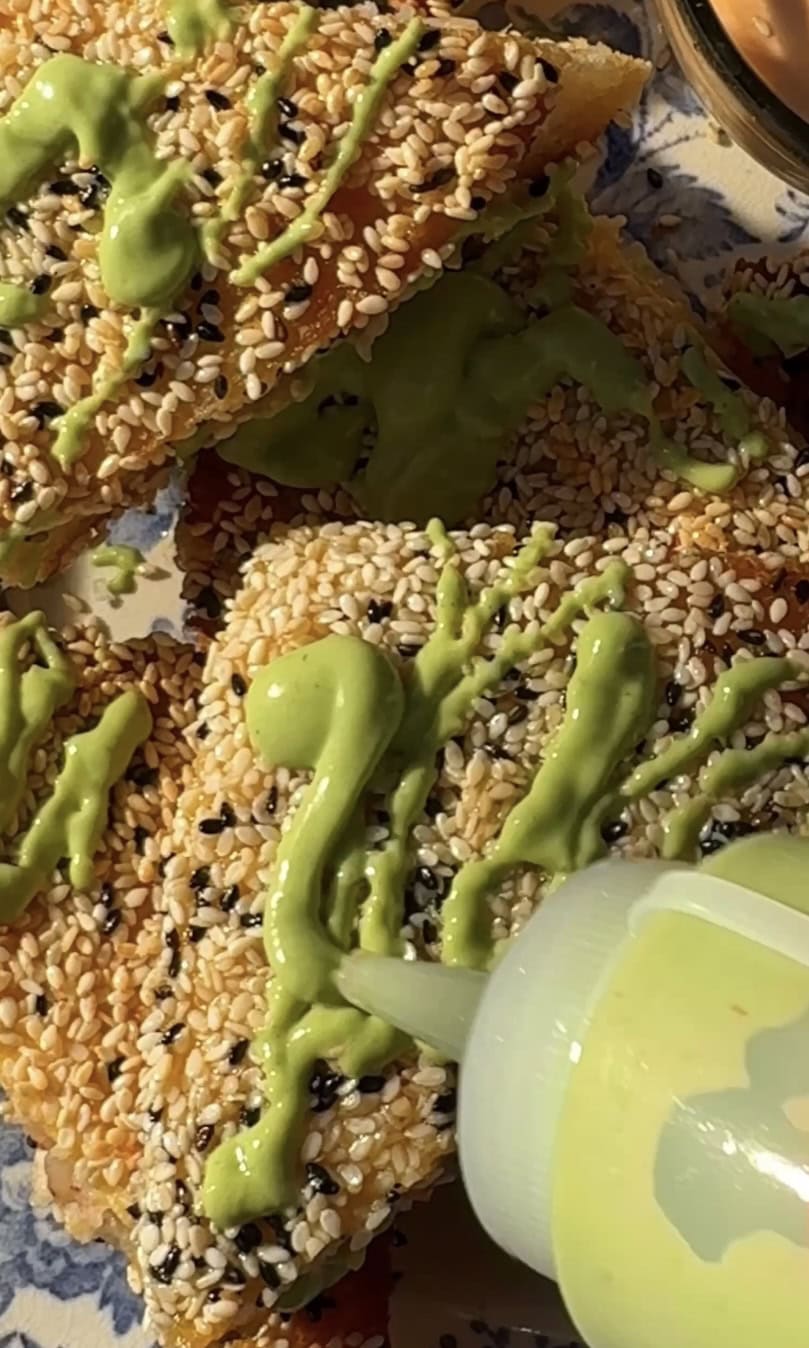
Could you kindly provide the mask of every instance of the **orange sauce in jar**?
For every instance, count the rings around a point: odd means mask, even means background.
[[[729,38],[748,64],[782,102],[809,124],[809,0],[711,0],[712,5]]]

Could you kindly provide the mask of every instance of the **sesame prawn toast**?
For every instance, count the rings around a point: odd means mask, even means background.
[[[612,114],[632,103],[646,74],[644,63],[580,42],[557,44],[485,31],[470,19],[416,13],[404,7],[383,14],[371,4],[323,10],[282,2],[253,7],[146,1],[78,10],[55,1],[16,11],[3,30],[0,201],[5,207],[0,268],[0,428],[5,442],[0,492],[3,579],[26,585],[60,567],[115,510],[149,501],[177,447],[206,422],[231,419],[336,338],[361,329],[406,297],[413,282],[439,273],[458,236],[491,206],[526,188],[543,166],[596,136]]]
[[[148,925],[160,879],[161,843],[189,754],[181,734],[191,715],[200,662],[193,651],[163,637],[127,645],[111,644],[95,626],[66,628],[58,640],[49,635],[40,614],[13,621],[8,614],[0,631],[4,709],[0,767],[3,782],[1,900],[0,953],[0,1082],[6,1097],[6,1115],[20,1124],[37,1145],[41,1186],[72,1233],[85,1241],[103,1232],[119,1239],[133,1220],[126,1210],[137,1198],[129,1187],[141,1147],[134,1107],[139,1057],[137,1046],[143,976],[161,954],[159,929]],[[71,836],[61,839],[52,811],[71,807]],[[89,805],[100,811],[89,834],[79,824]],[[19,737],[9,750],[9,722]]]
[[[246,1342],[284,1342],[283,1312],[304,1302],[442,1173],[452,1149],[453,1074],[394,1037],[376,1059],[352,1052],[373,1023],[349,1008],[307,1001],[297,981],[292,1017],[309,1035],[292,1077],[286,978],[315,977],[306,951],[324,940],[479,966],[495,942],[518,930],[553,879],[610,851],[631,857],[674,856],[691,861],[760,826],[797,830],[805,824],[809,744],[804,691],[809,645],[791,571],[772,576],[757,556],[676,545],[667,524],[632,541],[596,535],[558,541],[544,524],[521,544],[508,526],[478,525],[447,540],[439,529],[334,522],[320,526],[280,527],[250,562],[207,661],[192,773],[178,803],[162,905],[175,998],[155,1011],[136,1105],[143,1118],[154,1108],[167,1120],[147,1133],[140,1184],[149,1208],[132,1233],[136,1271],[157,1334],[205,1344],[240,1332]],[[321,857],[308,766],[328,777],[323,758],[300,744],[327,720],[336,697],[343,727],[362,717],[362,748],[382,742],[378,772],[348,755],[334,781],[351,822],[342,846],[336,829]],[[281,912],[313,891],[322,896],[302,951],[268,969],[264,947],[279,952]],[[160,1213],[181,1184],[204,1217],[187,1235],[165,1234]],[[368,892],[353,911],[344,882],[359,855]],[[714,695],[731,711],[710,734],[699,719]],[[297,901],[279,879],[302,865],[308,879]],[[511,806],[529,799],[534,827],[526,839]],[[265,691],[297,700],[263,716]],[[143,986],[147,1000],[168,975],[163,966]],[[417,800],[399,790],[418,775]],[[571,766],[584,753],[589,763],[585,777]]]
[[[679,286],[652,265],[641,245],[624,241],[617,221],[596,216],[578,263],[570,272],[573,302],[603,322],[635,362],[663,436],[658,443],[651,419],[603,408],[591,388],[570,380],[558,383],[532,410],[517,435],[515,451],[500,467],[497,489],[483,507],[487,518],[509,520],[518,525],[537,516],[554,520],[566,531],[630,535],[643,530],[669,528],[685,546],[696,545],[711,551],[757,549],[771,558],[804,565],[809,557],[809,528],[802,438],[792,433],[780,408],[766,394],[761,397],[730,374],[727,348],[700,322]],[[537,229],[537,241],[513,263],[510,284],[516,293],[527,293],[543,274],[549,245],[542,243],[545,224]]]

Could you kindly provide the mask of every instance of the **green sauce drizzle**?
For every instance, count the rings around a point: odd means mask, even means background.
[[[710,702],[696,718],[689,732],[675,739],[667,749],[635,770],[622,790],[625,799],[636,800],[654,790],[664,781],[683,773],[702,760],[717,746],[745,724],[757,703],[766,691],[778,688],[795,677],[795,668],[787,658],[760,657],[734,664],[730,669],[719,675]]]
[[[701,796],[674,809],[664,822],[663,858],[694,860],[697,854],[700,831],[709,819],[712,805],[731,794],[736,794],[788,760],[809,757],[809,730],[770,736],[760,744],[750,749],[729,749],[722,753],[700,775]]]
[[[444,905],[443,959],[450,964],[484,969],[491,957],[491,915],[485,900],[518,864],[532,864],[557,880],[605,855],[607,849],[601,831],[609,810],[612,784],[618,767],[651,724],[655,707],[656,677],[654,654],[642,625],[629,615],[612,612],[592,616],[577,640],[577,667],[568,687],[565,719],[525,797],[511,811],[489,856],[462,868]]]
[[[19,847],[16,863],[0,863],[0,921],[13,922],[26,908],[36,893],[46,886],[62,856],[69,859],[69,883],[78,888],[88,888],[93,880],[93,858],[106,824],[110,789],[123,775],[137,746],[147,738],[153,722],[145,698],[138,692],[128,690],[106,707],[96,728],[70,737],[65,746],[65,762],[49,797],[34,818]]]
[[[109,593],[118,596],[134,592],[136,588],[136,579],[138,567],[145,561],[143,554],[139,549],[126,545],[108,545],[101,545],[92,552],[91,561],[93,566],[104,568],[114,568],[114,573],[106,582]]]
[[[49,796],[33,819],[20,844],[15,863],[0,863],[0,923],[13,922],[47,883],[62,857],[68,857],[70,882],[76,887],[87,888],[93,879],[93,859],[106,823],[109,792],[125,771],[136,747],[149,735],[153,721],[143,694],[128,690],[106,707],[94,729],[72,736],[65,745],[63,765]],[[21,801],[32,752],[45,735],[57,708],[65,704],[76,686],[71,664],[48,634],[42,614],[31,613],[0,631],[0,828],[9,826]],[[42,663],[23,667],[23,650],[30,642]]]
[[[809,295],[798,295],[787,298],[770,298],[752,293],[739,293],[732,297],[727,307],[727,315],[731,326],[755,355],[767,357],[780,351],[787,358],[797,356],[809,348]]]
[[[29,288],[9,283],[0,283],[0,325],[9,329],[19,328],[40,318],[47,309],[47,296],[36,296]]]
[[[22,798],[32,750],[41,741],[57,709],[68,701],[75,687],[75,677],[70,662],[48,633],[43,613],[34,612],[0,629],[0,829],[5,829],[13,819]],[[23,669],[20,662],[23,649],[30,642],[42,663]]]
[[[278,237],[247,260],[230,277],[236,285],[250,286],[267,270],[288,256],[308,240],[320,216],[348,173],[373,125],[378,109],[387,87],[402,66],[416,51],[426,25],[415,17],[409,22],[401,35],[379,54],[372,67],[368,84],[357,94],[349,128],[340,140],[334,160],[325,172],[321,184],[307,200],[303,211]]]
[[[384,520],[412,519],[422,523],[435,512],[453,522],[470,514],[492,483],[509,436],[517,430],[529,408],[565,378],[586,386],[605,414],[631,413],[647,420],[652,448],[662,465],[706,493],[727,491],[742,474],[736,464],[699,461],[664,433],[653,409],[650,387],[642,365],[600,319],[566,300],[566,267],[581,245],[575,238],[569,249],[560,242],[559,257],[548,274],[548,284],[562,303],[543,318],[530,320],[508,294],[480,268],[447,274],[398,310],[388,330],[375,343],[370,364],[345,340],[311,363],[306,373],[312,385],[307,397],[272,416],[253,419],[216,447],[223,459],[291,486],[312,488],[344,480],[367,516]],[[725,432],[750,459],[767,453],[766,438],[751,431],[744,404],[726,389],[695,350],[685,366],[720,415]]]
[[[85,435],[99,410],[117,391],[148,357],[153,333],[160,316],[160,310],[148,310],[136,322],[128,340],[120,367],[110,375],[97,381],[93,392],[77,402],[53,422],[57,435],[52,447],[52,454],[63,467],[67,467],[80,457],[85,446]]]
[[[752,432],[750,410],[740,395],[726,384],[715,369],[707,362],[704,352],[693,345],[685,351],[681,362],[683,371],[688,379],[718,414],[723,431],[728,439],[739,441],[739,447],[749,458],[764,459],[768,451],[767,439],[759,432]]]
[[[67,53],[50,58],[36,71],[0,122],[0,206],[6,206],[31,189],[50,166],[75,155],[81,164],[97,164],[111,183],[99,246],[102,280],[110,299],[127,307],[165,307],[186,282],[194,264],[197,240],[191,223],[171,205],[187,175],[185,166],[158,160],[142,118],[164,87],[162,75],[133,76],[114,66],[97,64]]]
[[[515,867],[536,866],[550,884],[607,853],[602,826],[665,780],[703,762],[747,720],[761,695],[800,676],[790,660],[765,657],[738,663],[718,678],[712,698],[689,732],[631,771],[623,768],[654,719],[658,693],[654,648],[640,620],[621,612],[630,572],[617,560],[565,596],[542,628],[505,633],[494,653],[480,654],[480,644],[508,600],[533,586],[552,538],[540,528],[496,582],[472,601],[443,527],[434,520],[427,531],[443,566],[437,589],[435,629],[400,682],[380,649],[353,638],[331,636],[278,658],[257,676],[248,694],[246,710],[250,740],[265,762],[315,770],[291,826],[279,846],[265,903],[264,938],[274,977],[268,990],[268,1021],[252,1049],[264,1070],[268,1107],[257,1124],[222,1143],[207,1163],[203,1193],[204,1210],[218,1227],[236,1226],[292,1202],[309,1082],[315,1060],[327,1057],[349,1076],[380,1069],[410,1044],[386,1024],[342,1003],[335,976],[342,954],[354,948],[385,954],[400,953],[403,897],[410,865],[410,835],[436,779],[438,752],[462,730],[475,700],[519,663],[586,617],[576,643],[577,666],[568,686],[564,720],[522,798],[510,811],[488,854],[461,867],[443,908],[442,959],[451,964],[483,969],[494,957],[489,897]],[[664,855],[678,858],[692,855],[712,805],[727,793],[746,786],[794,755],[809,754],[809,729],[769,738],[751,750],[722,752],[700,773],[698,797],[674,809],[664,822]],[[362,794],[369,789],[387,795],[391,835],[380,848],[365,847]]]
[[[265,72],[257,81],[247,98],[250,128],[243,156],[244,166],[230,190],[218,216],[203,225],[201,235],[203,248],[209,259],[215,256],[218,244],[228,224],[240,218],[254,182],[255,173],[274,137],[277,124],[277,100],[283,89],[285,80],[295,56],[302,48],[315,27],[318,19],[317,11],[305,3],[300,9],[279,50],[276,68]]]
[[[221,0],[170,0],[167,11],[167,28],[178,55],[183,58],[197,54],[216,41],[226,39],[229,35],[234,21],[230,5]]]

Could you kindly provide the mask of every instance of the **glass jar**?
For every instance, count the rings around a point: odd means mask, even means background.
[[[809,191],[809,123],[784,103],[743,57],[729,38],[710,0],[658,0],[660,15],[674,53],[689,81],[724,130],[766,168],[799,190]],[[803,60],[809,53],[800,53]]]

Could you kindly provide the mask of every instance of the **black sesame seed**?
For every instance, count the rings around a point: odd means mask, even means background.
[[[268,791],[265,806],[265,812],[271,815],[275,813],[278,801],[278,789],[274,784]]]
[[[132,764],[126,775],[127,779],[140,788],[145,788],[156,784],[158,780],[158,769],[151,767],[143,762]]]
[[[205,97],[211,106],[217,110],[223,111],[231,107],[230,99],[219,91],[212,89],[205,90]]]
[[[155,366],[151,371],[146,370],[136,377],[134,382],[140,387],[151,387],[161,375],[163,371],[163,367],[161,362],[157,362]]]
[[[64,409],[57,402],[50,400],[44,400],[35,404],[32,408],[32,413],[41,429],[53,419],[61,415]]]
[[[225,827],[233,827],[236,822],[236,817],[232,808],[228,803],[223,803],[220,812],[220,816]]]
[[[111,1084],[119,1077],[124,1063],[124,1058],[119,1056],[107,1063],[106,1068],[108,1079]]]
[[[150,835],[148,829],[141,825],[137,825],[133,831],[133,839],[136,850],[139,854],[143,853],[144,844]]]
[[[392,41],[392,34],[385,28],[381,28],[376,34],[374,38],[374,47],[377,52],[384,50]]]
[[[157,35],[157,40],[162,43],[166,44],[170,46],[174,46],[173,40],[167,30],[161,30]]]
[[[306,177],[296,172],[282,175],[278,180],[279,189],[284,190],[301,188],[305,186],[307,181]]]
[[[261,175],[268,181],[273,181],[281,176],[283,169],[283,161],[280,159],[268,159],[261,164],[260,169]]]
[[[682,734],[686,732],[691,728],[693,721],[693,713],[689,711],[683,711],[671,717],[669,721],[670,728],[674,734]]]
[[[273,1290],[277,1290],[280,1286],[280,1277],[274,1265],[264,1260],[259,1259],[259,1271],[262,1278],[266,1285]]]
[[[441,166],[419,184],[411,186],[411,193],[415,195],[432,191],[447,184],[456,177],[456,170],[454,164]]]
[[[391,601],[379,601],[372,599],[368,605],[367,612],[368,620],[372,623],[379,623],[390,617],[393,611],[393,606]]]
[[[138,1203],[135,1202],[128,1206],[126,1210],[129,1216],[136,1221],[140,1219],[141,1213],[141,1209]]]
[[[702,855],[710,855],[721,849],[725,844],[725,840],[719,836],[712,834],[708,837],[700,841],[699,845]]]
[[[602,836],[605,842],[609,844],[617,841],[626,835],[629,830],[629,825],[625,820],[619,819],[604,825],[602,829]]]
[[[249,913],[240,915],[240,925],[245,929],[253,929],[261,926],[263,919],[262,914],[258,913]]]
[[[234,673],[231,677],[231,687],[234,693],[238,696],[244,696],[247,691],[247,685],[245,679],[238,673]]]
[[[105,881],[101,886],[100,895],[101,901],[105,906],[109,907],[114,903],[115,893],[113,886],[109,881]]]
[[[205,320],[201,320],[196,326],[195,330],[197,335],[201,341],[213,343],[220,343],[224,341],[224,334],[219,326]]]
[[[287,121],[279,124],[278,131],[281,138],[286,140],[299,147],[304,141],[304,132],[292,126]]]
[[[108,915],[102,924],[101,930],[104,935],[111,935],[116,931],[122,920],[122,915],[119,910],[113,909]]]
[[[37,994],[34,1005],[36,1014],[43,1016],[48,1012],[48,1002],[47,997],[43,994]]]
[[[497,76],[498,81],[507,94],[511,94],[517,86],[519,82],[519,78],[509,71],[501,71]]]
[[[261,1115],[261,1110],[260,1106],[253,1106],[249,1107],[245,1106],[242,1110],[240,1116],[240,1122],[242,1126],[249,1127],[253,1127],[259,1122]]]
[[[440,31],[437,29],[428,29],[422,36],[418,44],[418,50],[423,51],[427,51],[431,50],[437,46],[440,40]]]
[[[193,871],[189,881],[190,886],[195,892],[199,892],[205,889],[210,883],[210,868],[207,866],[202,866],[197,868]]]
[[[649,185],[655,190],[660,190],[664,185],[664,178],[662,173],[657,168],[649,167],[646,174]]]
[[[80,313],[81,320],[86,323],[99,316],[100,311],[94,304],[86,304],[81,306]]]
[[[181,964],[180,943],[179,936],[176,929],[171,929],[167,934],[164,941],[171,952],[171,957],[168,969],[168,973],[170,978],[176,977],[180,970]]]
[[[382,1091],[385,1084],[385,1080],[384,1076],[378,1075],[366,1075],[359,1078],[358,1083],[358,1088],[361,1094],[376,1094]]]
[[[339,1192],[339,1185],[324,1167],[313,1162],[306,1165],[306,1178],[309,1185],[313,1188],[314,1192],[326,1195],[333,1195]]]
[[[757,629],[740,629],[738,633],[739,638],[747,644],[759,647],[765,644],[766,640],[764,633]]]
[[[480,195],[473,195],[470,200],[470,208],[473,210],[478,212],[484,209],[487,203],[486,198]]]
[[[238,1066],[244,1059],[249,1047],[249,1040],[244,1038],[235,1042],[228,1054],[228,1061],[233,1066]]]
[[[528,709],[525,705],[513,707],[508,713],[507,719],[509,726],[520,724],[528,717]]]
[[[683,690],[682,685],[673,679],[666,684],[665,693],[665,698],[666,704],[670,707],[674,707],[681,697]]]
[[[249,1222],[239,1228],[234,1240],[238,1250],[244,1254],[248,1254],[259,1245],[262,1243],[262,1233],[257,1223]]]
[[[441,77],[445,77],[453,72],[456,67],[456,62],[449,58],[441,58],[438,63],[438,68],[436,72],[437,76]]]
[[[199,822],[198,827],[199,832],[205,835],[215,835],[224,831],[226,824],[222,818],[205,818]]]
[[[213,387],[215,396],[220,400],[225,397],[228,390],[228,382],[227,377],[221,374],[216,377]]]
[[[514,689],[514,696],[521,701],[530,703],[536,701],[539,696],[537,691],[524,685],[521,685]]]
[[[281,95],[277,100],[277,105],[281,113],[288,118],[293,118],[297,116],[298,112],[298,106],[294,101]]]
[[[423,940],[427,945],[434,945],[438,938],[438,933],[435,924],[428,920],[422,924],[421,929]]]
[[[202,723],[202,725],[197,729],[196,733],[198,740],[203,740],[207,739],[210,733],[210,728],[206,723]]]
[[[215,1288],[212,1288],[207,1292],[206,1301],[212,1305],[220,1300],[221,1294],[219,1290]]]
[[[800,579],[795,586],[795,596],[799,603],[803,605],[809,602],[809,580],[805,579]]]
[[[238,1269],[230,1265],[225,1271],[223,1275],[223,1281],[229,1285],[234,1286],[244,1286],[245,1282],[244,1274]]]
[[[53,260],[62,262],[67,260],[67,256],[63,249],[57,245],[51,244],[46,247],[45,251],[47,256]]]
[[[448,1115],[455,1112],[457,1104],[457,1093],[453,1088],[438,1095],[435,1100],[433,1106],[433,1111],[440,1114]]]
[[[213,1137],[214,1131],[213,1125],[209,1124],[203,1124],[198,1127],[195,1134],[195,1146],[198,1151],[203,1152],[207,1149]]]
[[[547,81],[552,84],[558,83],[559,75],[557,68],[544,58],[540,57],[539,62]]]
[[[168,1285],[171,1281],[180,1261],[180,1248],[174,1244],[170,1249],[162,1263],[156,1268],[152,1270],[154,1279],[164,1285]]]
[[[162,1043],[166,1046],[170,1046],[176,1042],[184,1028],[181,1022],[177,1022],[162,1034]]]
[[[166,97],[164,105],[166,110],[174,112],[180,109],[180,100],[178,96],[171,96]]]
[[[78,184],[70,178],[62,178],[51,183],[48,190],[51,194],[59,196],[77,196],[80,190]]]
[[[6,220],[15,228],[28,230],[29,226],[27,214],[21,209],[15,206],[11,206],[6,212]]]
[[[239,886],[234,884],[225,892],[220,902],[220,907],[222,911],[229,912],[236,906],[240,896]]]
[[[177,319],[165,320],[165,326],[167,331],[172,339],[178,344],[182,344],[187,340],[191,333],[191,323],[189,319],[185,317]]]
[[[314,287],[308,283],[303,282],[291,286],[287,291],[284,300],[285,305],[290,306],[306,301],[310,298]]]
[[[717,620],[723,613],[725,608],[724,599],[721,594],[716,594],[712,600],[707,610],[710,617]]]
[[[198,925],[189,925],[189,941],[193,944],[197,944],[203,938],[206,933],[206,928]]]
[[[202,176],[205,181],[212,187],[215,188],[221,184],[222,180],[221,174],[213,167],[209,167],[203,171]]]
[[[549,175],[543,173],[533,179],[529,186],[529,196],[536,199],[544,197],[550,188],[550,179]]]
[[[10,500],[15,504],[23,504],[32,499],[34,492],[33,482],[29,479],[18,485],[10,492]]]

